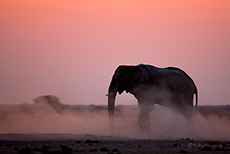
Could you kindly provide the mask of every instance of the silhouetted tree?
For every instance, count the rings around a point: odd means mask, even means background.
[[[40,96],[36,98],[35,98],[33,102],[36,104],[44,104],[48,105],[53,108],[56,112],[60,113],[64,110],[66,109],[66,105],[62,104],[60,100],[57,96],[51,95],[43,95],[45,96]]]

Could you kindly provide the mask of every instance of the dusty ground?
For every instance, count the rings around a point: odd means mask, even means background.
[[[54,154],[83,153],[81,154],[88,153],[116,154],[123,153],[162,153],[224,153],[222,154],[230,153],[230,141],[201,141],[188,139],[168,140],[156,140],[138,139],[120,138],[108,136],[108,137],[103,136],[83,135],[59,134],[2,134],[0,137],[0,153],[7,154],[12,154],[16,153],[25,154]]]
[[[189,121],[185,119],[182,115],[175,113],[168,109],[157,106],[151,114],[151,124],[152,132],[148,134],[142,134],[137,124],[138,112],[137,106],[118,106],[115,111],[114,128],[111,130],[106,106],[97,106],[93,105],[87,106],[74,106],[66,105],[56,102],[49,101],[30,104],[8,105],[0,105],[0,154],[12,154],[16,153],[23,154],[49,154],[88,153],[115,154],[138,153],[142,154],[151,153],[221,153],[225,154],[230,152],[230,106],[199,106],[194,115],[193,119]],[[74,134],[95,134],[93,135],[72,135]]]

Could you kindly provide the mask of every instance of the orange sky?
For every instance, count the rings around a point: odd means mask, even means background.
[[[230,104],[230,71],[229,67],[230,47],[230,1],[226,0],[162,0],[156,1],[148,0],[34,0],[0,0],[0,103],[20,103],[25,101],[30,102],[34,97],[46,94],[53,94],[59,96],[64,103],[73,104],[106,104],[106,99],[104,95],[107,91],[108,85],[114,70],[119,64],[133,64],[146,63],[161,67],[170,66],[177,66],[185,70],[196,81],[199,91],[200,104]],[[121,104],[135,104],[135,99],[129,95],[124,95],[119,98]]]

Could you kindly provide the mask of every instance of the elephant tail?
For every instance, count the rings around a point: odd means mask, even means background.
[[[195,108],[197,108],[198,102],[198,91],[196,86],[195,85],[195,90],[194,94],[196,95],[196,103]]]

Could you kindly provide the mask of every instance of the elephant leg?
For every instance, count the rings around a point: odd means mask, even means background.
[[[151,130],[150,114],[150,113],[153,109],[154,108],[154,104],[152,103],[140,101],[138,101],[139,107],[139,111],[140,109],[138,120],[138,124],[142,132],[150,132]]]
[[[183,115],[187,120],[191,120],[192,119],[193,111],[193,101],[189,96],[185,95],[177,95],[178,97],[174,99],[174,104],[177,104],[174,106],[174,110],[179,113]]]
[[[193,93],[192,95],[186,94],[187,95],[183,95],[182,100],[182,104],[183,102],[184,108],[183,113],[186,119],[188,120],[192,120],[193,114]]]
[[[174,110],[184,116],[186,120],[191,121],[192,120],[193,112],[193,108],[186,106],[181,106],[183,107],[177,108]]]

